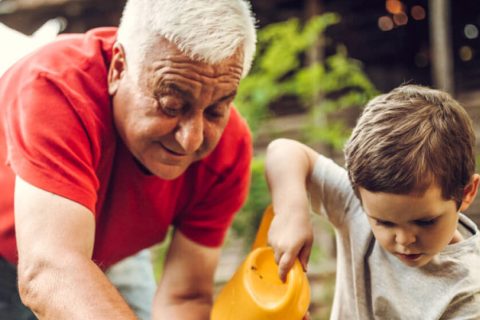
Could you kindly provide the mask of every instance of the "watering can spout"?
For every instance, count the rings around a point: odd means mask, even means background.
[[[265,211],[252,247],[252,250],[230,280],[219,293],[212,308],[211,320],[301,320],[306,313],[310,302],[310,289],[308,280],[298,259],[288,274],[285,282],[281,281],[278,274],[278,267],[275,262],[272,248],[267,246],[267,237],[269,227],[274,215],[272,207],[270,205]]]
[[[262,247],[267,247],[268,233],[269,228],[274,216],[273,208],[270,204],[265,210],[260,224],[256,235],[255,241],[254,241],[252,246],[252,250]]]

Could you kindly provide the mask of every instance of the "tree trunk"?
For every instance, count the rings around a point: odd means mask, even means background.
[[[429,19],[430,23],[430,46],[432,61],[432,78],[434,87],[443,90],[452,94],[454,93],[454,84],[453,61],[451,36],[450,5],[450,0],[429,0],[429,11],[430,15]]]

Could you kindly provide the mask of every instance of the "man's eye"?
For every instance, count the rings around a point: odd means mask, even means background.
[[[181,109],[168,107],[163,107],[162,110],[167,116],[175,117],[176,116],[180,113]]]
[[[215,119],[224,117],[227,111],[228,107],[228,105],[226,104],[223,104],[219,105],[213,105],[207,108],[205,111],[206,116]]]
[[[216,110],[209,110],[207,111],[206,112],[207,116],[211,117],[212,118],[219,118],[223,116],[223,113]]]
[[[182,112],[183,106],[177,99],[169,97],[162,97],[158,100],[159,102],[160,108],[165,115],[169,116],[174,117],[179,115]]]

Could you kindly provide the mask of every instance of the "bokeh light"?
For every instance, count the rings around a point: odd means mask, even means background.
[[[420,5],[416,5],[411,8],[411,15],[414,20],[421,20],[425,19],[426,15],[425,9],[421,6]]]
[[[467,46],[461,46],[459,50],[459,56],[462,61],[468,61],[472,60],[474,53],[471,47]]]
[[[386,3],[386,9],[389,13],[394,14],[398,14],[404,12],[404,8],[403,3],[399,0],[387,0]]]
[[[466,26],[465,24],[464,31],[465,37],[469,39],[475,39],[477,38],[479,34],[479,30],[478,29],[475,25],[471,24],[467,24]]]
[[[423,68],[428,66],[429,62],[429,58],[426,52],[424,51],[419,51],[415,56],[414,61],[416,66],[420,68]]]
[[[389,16],[383,16],[378,19],[378,26],[380,30],[385,31],[389,31],[393,29],[394,28],[394,24],[392,20]]]
[[[404,25],[408,23],[408,18],[406,14],[404,13],[398,13],[393,16],[393,20],[395,23],[395,24],[399,26]]]

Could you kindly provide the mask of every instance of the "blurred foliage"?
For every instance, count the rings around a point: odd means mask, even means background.
[[[308,20],[303,26],[297,18],[269,25],[258,31],[257,55],[250,74],[241,82],[235,102],[242,115],[246,118],[255,136],[261,123],[272,116],[269,111],[269,105],[282,97],[291,96],[298,98],[300,104],[312,114],[312,122],[305,125],[304,141],[321,141],[338,148],[342,145],[349,133],[341,121],[324,121],[327,116],[340,110],[359,107],[365,104],[369,99],[377,94],[375,88],[363,71],[360,62],[348,57],[346,48],[340,44],[337,48],[336,52],[325,59],[308,64],[303,63],[309,51],[325,42],[324,32],[330,26],[340,21],[339,15],[332,13],[326,13]]]
[[[260,157],[255,157],[252,162],[252,166],[251,170],[252,174],[251,179],[251,186],[247,202],[236,216],[232,226],[234,233],[243,237],[245,241],[245,248],[249,248],[253,242],[257,231],[257,226],[259,226],[261,218],[263,212],[270,202],[270,198],[266,181],[264,177],[264,159]]]
[[[164,265],[164,260],[167,254],[169,246],[170,246],[173,234],[173,227],[170,227],[165,238],[163,242],[159,243],[151,248],[151,252],[153,271],[158,284],[158,282],[162,274]]]
[[[315,44],[318,38],[327,27],[337,22],[339,18],[333,14],[327,14],[311,20],[302,28],[298,19],[292,19],[282,22],[269,25],[258,31],[258,39],[256,55],[252,69],[247,77],[241,81],[235,103],[240,111],[246,118],[254,134],[255,134],[259,125],[269,116],[268,108],[269,104],[283,96],[293,92],[298,92],[301,97],[314,90],[308,90],[317,80],[310,83],[308,79],[321,79],[312,73],[315,68],[302,68],[300,55],[304,53]],[[299,81],[308,85],[302,88]],[[291,73],[297,76],[291,78]]]
[[[311,293],[317,297],[311,304],[309,309],[311,318],[313,320],[326,320],[330,319],[331,312],[334,295],[335,281],[335,275],[331,275],[320,280],[321,286],[317,291],[319,292],[317,294]],[[312,279],[309,280],[312,281]]]
[[[324,34],[326,29],[340,21],[340,17],[332,12],[314,17],[303,24],[295,18],[282,22],[268,25],[258,31],[257,53],[250,74],[241,81],[235,103],[238,109],[247,120],[255,138],[263,122],[274,116],[269,110],[269,106],[283,97],[295,97],[303,109],[310,113],[309,120],[300,126],[301,140],[307,144],[322,143],[337,150],[341,149],[351,130],[343,115],[349,112],[359,112],[360,108],[371,98],[378,93],[362,69],[361,63],[349,57],[345,47],[339,44],[334,53],[319,61],[306,63],[308,55],[312,50],[325,48],[326,39]],[[250,245],[264,209],[270,201],[268,190],[264,177],[264,165],[262,156],[256,156],[253,161],[251,190],[246,204],[234,220],[233,229],[238,235],[246,238],[246,244]]]

